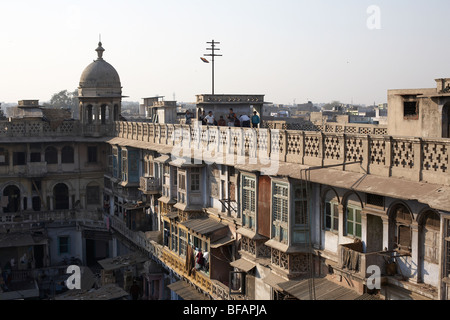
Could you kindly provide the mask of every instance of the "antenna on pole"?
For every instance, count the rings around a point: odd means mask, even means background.
[[[216,54],[215,51],[221,50],[218,48],[216,48],[216,45],[220,44],[220,42],[215,42],[213,39],[211,42],[207,42],[207,44],[211,44],[211,48],[207,48],[206,50],[210,50],[213,51],[209,54],[204,54],[204,56],[212,57],[212,95],[214,95],[214,85],[215,67],[215,63],[214,65],[215,60],[214,58],[219,56],[223,56],[220,54]],[[202,58],[201,57],[202,61],[207,62],[207,60]]]

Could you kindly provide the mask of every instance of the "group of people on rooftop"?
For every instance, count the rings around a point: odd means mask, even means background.
[[[198,121],[203,125],[211,125],[220,126],[258,128],[260,123],[260,118],[255,110],[253,113],[253,115],[250,119],[249,115],[243,114],[238,117],[231,107],[226,119],[221,115],[217,121],[214,116],[212,111],[209,111],[207,115],[204,110],[199,114]],[[191,124],[191,120],[194,116],[188,109],[186,112],[186,124]]]

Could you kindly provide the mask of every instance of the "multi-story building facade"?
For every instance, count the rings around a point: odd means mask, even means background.
[[[86,265],[91,260],[119,256],[130,251],[140,252],[148,260],[140,273],[145,299],[361,299],[376,297],[382,299],[448,299],[449,252],[448,248],[449,216],[448,139],[436,137],[410,137],[391,135],[385,126],[353,124],[315,126],[315,131],[205,126],[119,121],[121,92],[119,76],[102,59],[103,48],[99,45],[98,74],[83,73],[82,79],[91,78],[89,90],[80,83],[80,121],[69,122],[72,129],[68,135],[59,127],[57,133],[50,133],[43,122],[37,125],[20,121],[20,131],[14,122],[6,122],[0,142],[8,151],[2,159],[10,159],[3,173],[2,194],[8,197],[7,210],[16,210],[15,216],[22,215],[37,202],[49,204],[48,214],[56,215],[58,210],[67,210],[74,224],[74,243],[78,243],[80,257]],[[83,233],[89,223],[77,214],[85,215],[100,206],[102,213],[96,230]],[[40,187],[33,179],[31,153],[36,148],[40,153]],[[24,225],[6,211],[2,225],[4,230]],[[44,240],[43,256],[55,257],[55,240]],[[401,100],[389,104],[390,116],[406,106]],[[67,164],[63,159],[69,158],[67,145],[73,147],[74,163]],[[29,137],[34,133],[39,131],[39,149]],[[56,163],[50,155],[46,157],[48,147],[56,148]],[[418,112],[426,115],[428,103],[424,99]],[[13,177],[22,177],[22,184],[8,183]],[[85,234],[96,239],[94,251]],[[71,245],[59,240],[60,252]],[[60,239],[61,229],[56,234],[45,239]],[[113,80],[96,84],[96,77]],[[38,219],[46,211],[40,207]],[[92,155],[95,145],[97,158]],[[101,189],[104,196],[96,196]]]

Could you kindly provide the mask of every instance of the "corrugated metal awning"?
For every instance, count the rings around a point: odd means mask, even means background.
[[[108,271],[118,269],[125,267],[131,266],[148,261],[150,259],[138,253],[133,253],[127,255],[111,258],[100,260],[98,262],[103,268],[104,269]]]
[[[178,212],[168,212],[170,213],[165,213],[167,214],[163,215],[163,217],[165,216],[170,219],[172,220],[173,219],[178,218],[179,214],[178,216]]]
[[[212,218],[203,218],[201,219],[193,219],[186,221],[182,223],[181,224],[187,228],[202,235],[207,235],[224,228],[228,228],[228,226],[219,222]]]
[[[263,277],[263,282],[267,284],[275,289],[279,291],[283,291],[283,289],[278,286],[279,283],[283,283],[287,281],[283,278],[271,272],[272,273],[268,274],[264,279]]]
[[[163,197],[158,198],[158,201],[162,202],[166,204],[172,204],[176,203],[176,200],[170,198],[166,196],[161,196]]]
[[[210,247],[213,248],[218,248],[223,246],[228,245],[234,242],[235,239],[230,235],[227,236],[222,238],[215,241],[211,243],[210,242]]]
[[[190,158],[179,157],[169,163],[170,165],[175,166],[180,168],[193,167],[200,167],[204,166],[202,159]]]
[[[186,300],[209,300],[208,298],[199,292],[194,288],[182,280],[175,282],[167,286],[169,289],[173,291],[183,299]]]
[[[170,156],[168,155],[162,155],[154,159],[155,162],[164,163],[165,163],[170,160]]]
[[[242,259],[239,259],[230,263],[231,266],[239,269],[245,272],[249,272],[251,270],[256,267],[256,264],[247,260],[240,258]]]
[[[344,287],[325,278],[315,278],[314,280],[315,300],[354,300],[362,296],[355,291],[349,288]],[[306,278],[308,279],[294,280],[288,281],[283,283],[279,283],[278,286],[288,293],[300,300],[311,300],[310,291],[310,280],[312,279]]]

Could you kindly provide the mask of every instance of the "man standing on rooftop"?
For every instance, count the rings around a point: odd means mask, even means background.
[[[212,111],[209,111],[207,116],[205,118],[207,125],[214,125],[214,117]]]
[[[252,127],[254,128],[258,128],[258,126],[260,122],[260,117],[258,116],[256,111],[254,111],[253,114],[254,114],[251,119],[252,123]]]

